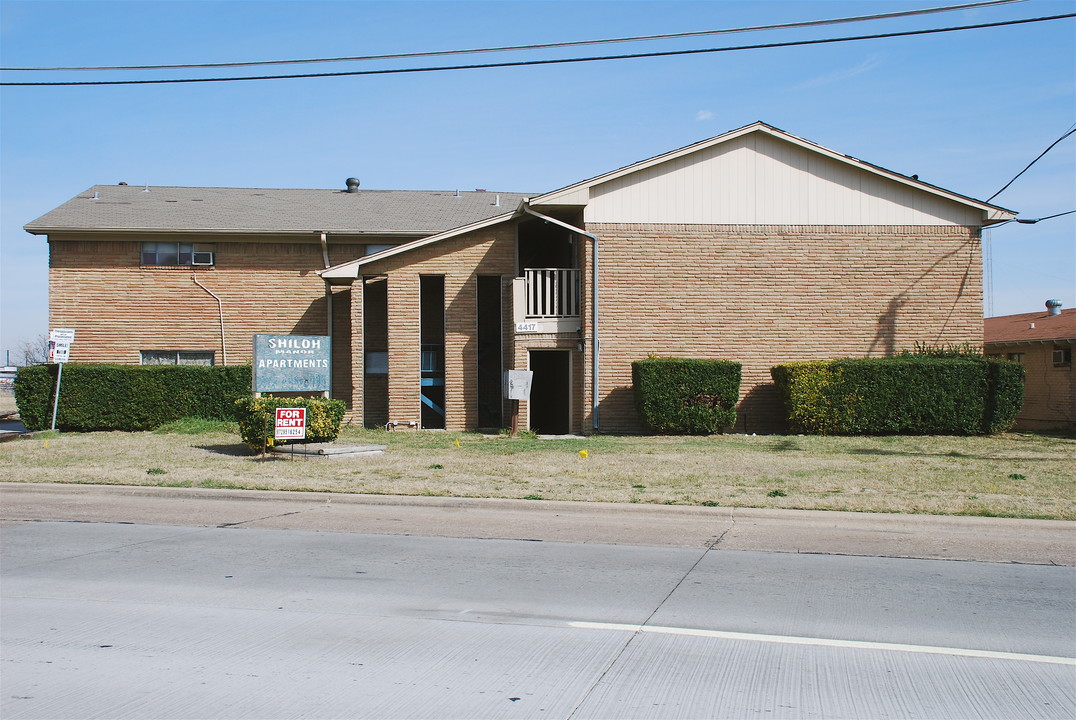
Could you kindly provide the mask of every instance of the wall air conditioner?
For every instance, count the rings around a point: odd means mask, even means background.
[[[192,253],[192,265],[197,266],[210,266],[214,265],[214,253],[210,251],[196,251]]]

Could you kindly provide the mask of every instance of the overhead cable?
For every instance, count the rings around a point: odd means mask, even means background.
[[[986,0],[986,1],[941,7],[850,17],[711,30],[604,39],[466,49],[340,57],[208,63],[106,66],[38,67],[0,67],[0,71],[94,71],[184,69],[240,67],[363,61],[443,56],[559,48],[708,36],[769,30],[789,29],[905,17],[979,8],[1025,1],[1021,0]]]
[[[1054,147],[1063,140],[1076,132],[1076,128],[1070,128],[1049,146],[1033,160],[1022,170],[1000,189],[986,200],[989,202],[999,195],[1005,190],[1040,159],[1044,156]]]
[[[0,82],[0,86],[85,86],[170,84],[319,78],[400,74],[567,64],[602,61],[694,55],[736,51],[818,45],[845,42],[915,36],[1043,22],[1076,17],[1076,12],[1059,15],[941,28],[844,37],[725,47],[599,56],[444,66],[316,73],[227,77],[132,80],[33,82]]]

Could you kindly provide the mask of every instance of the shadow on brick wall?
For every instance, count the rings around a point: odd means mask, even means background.
[[[748,434],[752,433],[783,434],[789,432],[784,407],[776,387],[774,383],[764,383],[756,386],[743,398],[737,408],[737,417],[733,432]]]

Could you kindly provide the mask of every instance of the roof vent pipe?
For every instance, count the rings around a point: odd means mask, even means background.
[[[1062,302],[1057,299],[1048,299],[1045,304],[1049,316],[1055,316],[1061,313]]]
[[[351,193],[358,193],[359,191],[360,181],[356,178],[350,177],[345,180],[346,188],[346,192]]]

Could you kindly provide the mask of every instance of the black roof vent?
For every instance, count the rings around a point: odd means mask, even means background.
[[[346,192],[351,193],[358,193],[359,191],[360,181],[356,178],[350,177],[345,180],[346,186]]]

